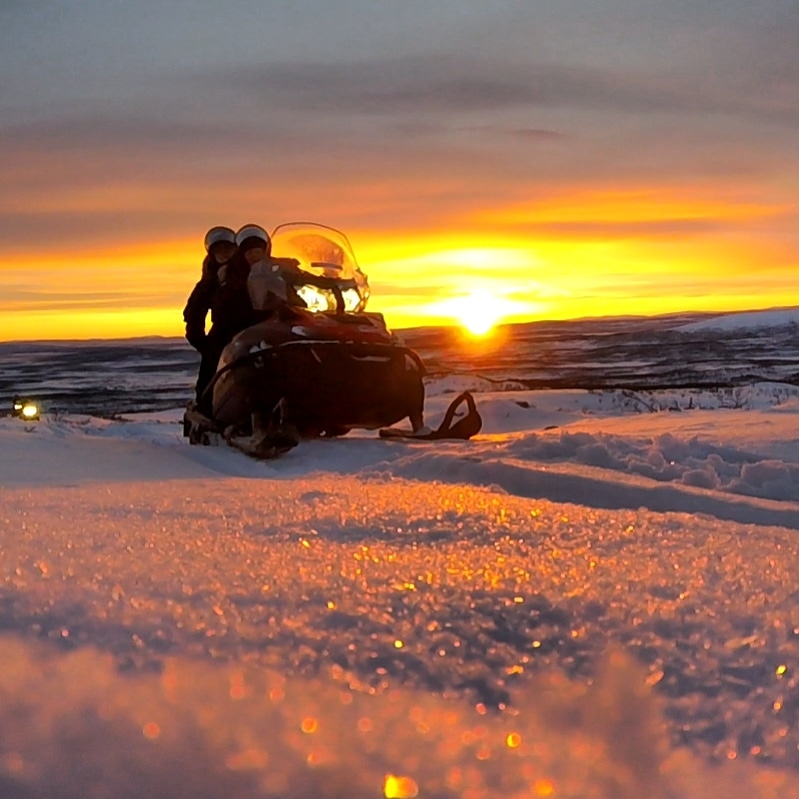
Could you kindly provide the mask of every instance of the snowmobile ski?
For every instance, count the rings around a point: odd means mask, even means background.
[[[448,439],[467,440],[479,433],[482,427],[482,418],[477,410],[475,401],[471,393],[466,390],[453,400],[448,407],[443,420],[437,429],[432,431],[425,427],[415,431],[391,427],[379,429],[379,436],[386,439],[397,438],[415,440],[443,440]],[[458,408],[466,403],[466,414],[453,423]]]

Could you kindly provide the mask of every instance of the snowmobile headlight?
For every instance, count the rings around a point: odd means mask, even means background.
[[[316,312],[321,312],[335,310],[335,298],[328,292],[322,291],[318,287],[307,284],[303,284],[296,289],[298,295],[305,303],[309,311]]]
[[[350,312],[354,312],[358,310],[361,303],[361,297],[358,291],[354,288],[349,288],[341,292],[344,304],[345,311]]]
[[[27,421],[33,421],[39,419],[40,415],[40,410],[37,404],[29,400],[14,400],[13,409],[13,415]]]
[[[24,405],[21,411],[22,417],[27,420],[33,420],[38,419],[40,414],[38,406],[32,403],[29,403]]]

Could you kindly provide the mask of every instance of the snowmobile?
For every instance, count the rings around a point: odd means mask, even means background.
[[[367,276],[360,270],[347,237],[339,230],[315,223],[287,223],[272,231],[272,253],[267,262],[252,267],[247,286],[256,310],[269,297],[281,300],[268,317],[238,334],[223,351],[215,375],[206,391],[211,393],[211,416],[203,415],[193,403],[184,415],[184,434],[192,444],[210,444],[221,440],[257,458],[275,457],[297,445],[302,438],[342,436],[354,428],[379,429],[384,437],[445,437],[451,426],[452,414],[446,427],[432,432],[423,426],[424,366],[419,356],[388,329],[382,314],[365,311],[370,292]],[[479,417],[469,396],[469,421],[459,420],[460,431],[473,430]],[[407,417],[411,421],[411,431],[390,427]],[[460,404],[466,397],[459,397],[453,405]]]

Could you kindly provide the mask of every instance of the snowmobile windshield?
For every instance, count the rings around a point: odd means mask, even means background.
[[[298,263],[298,272],[287,276],[297,294],[311,311],[356,312],[364,311],[370,292],[367,277],[359,268],[350,243],[345,234],[333,228],[315,223],[300,222],[280,225],[272,233],[272,256],[278,259],[295,259]]]

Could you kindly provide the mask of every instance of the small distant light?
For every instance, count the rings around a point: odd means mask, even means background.
[[[40,415],[40,410],[38,405],[31,400],[15,398],[13,401],[13,416],[29,421],[33,421],[39,419]]]

